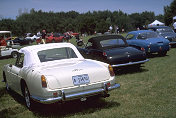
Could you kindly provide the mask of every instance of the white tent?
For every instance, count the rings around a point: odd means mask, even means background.
[[[176,16],[172,18],[174,19],[172,20],[176,20]]]
[[[156,20],[150,24],[148,25],[151,26],[157,26],[160,25],[158,26],[163,25],[165,24],[157,20]]]

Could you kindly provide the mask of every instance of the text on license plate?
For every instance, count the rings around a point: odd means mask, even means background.
[[[74,85],[78,85],[90,83],[89,77],[88,74],[82,74],[84,75],[80,75],[72,76],[72,80]]]

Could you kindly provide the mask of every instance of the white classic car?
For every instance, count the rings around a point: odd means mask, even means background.
[[[53,43],[49,44],[36,45],[25,47],[20,49],[15,65],[9,64],[5,65],[3,69],[3,80],[6,84],[6,88],[7,90],[11,89],[25,97],[26,106],[30,109],[34,105],[34,101],[38,101],[38,102],[46,104],[51,103],[62,101],[66,101],[75,99],[86,100],[87,97],[97,95],[101,95],[104,97],[109,97],[108,91],[120,87],[120,84],[115,84],[115,76],[113,70],[111,66],[105,63],[98,61],[88,59],[84,59],[75,46],[69,43]]]
[[[4,47],[0,47],[1,53],[0,52],[0,57],[11,56],[11,57],[16,58],[18,53],[18,49],[8,48]]]
[[[32,36],[28,36],[24,39],[34,41],[40,38],[40,36],[34,35]]]
[[[17,56],[18,49],[14,49],[14,48],[18,48],[18,46],[12,45],[8,45],[8,47],[4,46],[0,46],[0,57],[9,56],[16,58]],[[0,36],[1,36],[5,39],[7,40],[8,39],[12,37],[11,31],[0,31]]]

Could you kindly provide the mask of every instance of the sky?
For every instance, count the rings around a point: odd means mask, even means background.
[[[89,11],[103,11],[105,10],[116,11],[120,10],[127,14],[136,13],[141,13],[145,11],[150,11],[155,13],[155,15],[164,14],[164,6],[170,6],[170,3],[174,0],[0,0],[0,18],[9,18],[14,19],[19,15],[19,11],[22,10],[22,12],[26,11],[29,12],[33,7],[36,11],[41,10],[47,12],[51,11],[54,12],[59,12],[64,11],[62,12],[75,11],[81,13],[85,13]]]

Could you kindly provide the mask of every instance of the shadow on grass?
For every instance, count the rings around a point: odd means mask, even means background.
[[[162,56],[156,53],[151,53],[153,54],[148,54],[147,57],[150,58],[154,58],[165,57],[169,55]]]
[[[8,98],[3,98],[2,100],[4,101],[1,101],[8,104],[4,105],[7,107],[1,107],[0,112],[0,118],[5,118],[10,117],[17,114],[24,112],[24,107],[20,106],[22,105],[14,104],[9,104],[12,102],[8,103],[9,99],[11,102],[11,97],[10,99]],[[11,96],[14,100],[23,105],[25,105],[24,101],[22,97],[16,93],[10,90],[8,92],[5,88],[5,87],[1,89],[0,90],[0,98],[4,96],[2,95],[9,94],[10,96],[10,98]],[[9,96],[5,96],[8,97],[9,97]]]
[[[7,92],[5,88],[5,87],[1,88],[0,89],[0,98],[6,94],[7,94]]]
[[[132,66],[126,66],[128,67],[120,68],[121,69],[116,68],[114,69],[115,75],[117,75],[130,74],[139,73],[148,71],[149,70],[145,69],[145,66],[136,66],[138,67]],[[144,68],[143,69],[143,67],[144,67]]]
[[[32,111],[33,115],[37,117],[61,117],[70,116],[75,114],[79,114],[82,115],[92,113],[98,110],[104,109],[108,109],[111,107],[116,107],[120,106],[120,103],[115,102],[111,101],[112,102],[105,101],[107,100],[103,98],[91,97],[86,100],[87,101],[81,102],[80,100],[76,100],[70,101],[64,103],[60,103],[48,104],[49,105],[37,103],[35,101],[35,105]],[[13,106],[0,110],[0,117],[9,117],[23,112],[27,110],[27,108],[25,108],[25,102],[23,97],[13,91],[10,91],[8,92],[11,97],[21,105]],[[7,92],[6,92],[2,92],[0,93],[7,94]],[[2,91],[4,91],[3,89]]]
[[[116,107],[120,106],[120,103],[114,102],[108,102],[104,99],[103,98],[99,99],[93,97],[91,98],[90,98],[86,101],[82,102],[79,100],[70,101],[63,103],[57,103],[49,105],[43,105],[43,104],[39,106],[34,110],[33,111],[34,115],[38,117],[61,117],[70,116],[75,114],[80,115],[78,114],[83,115],[95,112],[95,111],[103,109],[109,109],[111,107]]]
[[[2,56],[4,57],[0,57],[0,60],[3,60],[13,58],[10,56]]]

